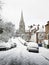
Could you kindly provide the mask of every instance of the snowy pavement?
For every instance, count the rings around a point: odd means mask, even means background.
[[[42,47],[40,47],[39,50],[40,50],[40,54],[44,57],[45,57],[45,59],[49,61],[49,49]]]
[[[9,50],[7,51],[0,51],[0,65],[49,65],[49,60],[48,60],[44,57],[44,55],[46,56],[46,54],[45,53],[47,53],[47,57],[49,58],[49,51],[46,50],[45,48],[41,48],[39,49],[39,53],[28,52],[26,49],[25,45],[24,47],[17,47]],[[43,51],[46,51],[46,52]],[[43,54],[44,53],[44,54]]]

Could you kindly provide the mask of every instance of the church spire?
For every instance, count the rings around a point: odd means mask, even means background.
[[[23,20],[23,11],[21,11],[21,20]]]
[[[20,33],[24,33],[25,31],[25,25],[23,17],[23,11],[21,11],[21,17],[19,25],[19,29]]]

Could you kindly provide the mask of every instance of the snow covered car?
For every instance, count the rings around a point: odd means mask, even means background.
[[[17,46],[16,43],[11,43],[11,48],[13,48]]]
[[[11,48],[11,45],[8,43],[3,42],[1,43],[0,44],[0,50],[7,50]]]
[[[8,42],[11,46],[11,48],[13,48],[17,46],[17,45],[14,39],[12,38],[8,40]]]
[[[20,37],[18,37],[19,41],[24,45],[27,46],[28,42],[27,42],[23,39]]]
[[[33,42],[29,42],[27,46],[27,50],[30,52],[37,52],[38,53],[39,52],[39,48],[37,43]]]

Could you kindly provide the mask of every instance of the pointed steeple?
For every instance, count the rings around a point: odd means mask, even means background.
[[[24,22],[23,15],[23,11],[21,11],[21,17],[20,21],[23,22]]]
[[[21,17],[23,20],[23,11],[21,11]]]
[[[19,25],[19,31],[20,33],[24,33],[25,31],[25,25],[23,17],[23,11],[21,11],[21,17]]]

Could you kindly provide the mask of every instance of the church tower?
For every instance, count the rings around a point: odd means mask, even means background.
[[[20,34],[25,33],[25,25],[23,17],[23,12],[21,12],[21,16],[19,26],[19,32],[22,33]]]

